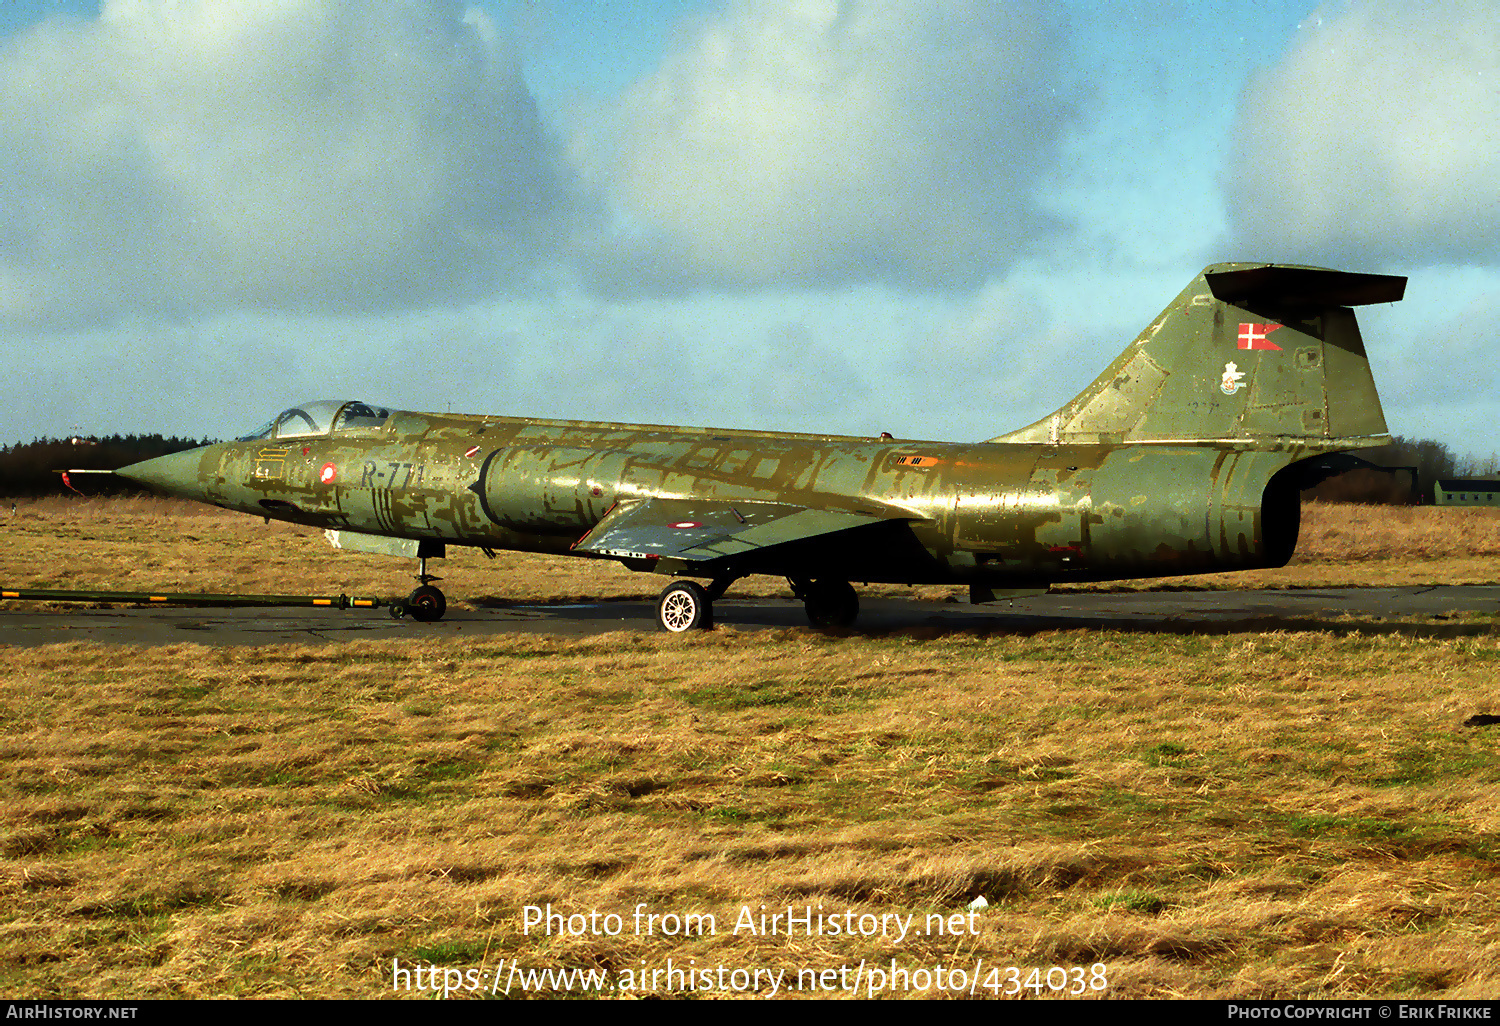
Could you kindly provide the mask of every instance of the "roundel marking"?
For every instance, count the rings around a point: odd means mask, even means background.
[[[690,529],[702,526],[701,522],[695,521],[682,521],[669,524],[672,529]]]
[[[335,479],[337,474],[337,469],[335,464],[330,462],[325,464],[320,471],[319,479],[321,483],[326,484],[332,483]]]

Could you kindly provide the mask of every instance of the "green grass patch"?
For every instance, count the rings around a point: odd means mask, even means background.
[[[804,679],[786,679],[770,678],[737,683],[716,684],[680,692],[680,698],[696,707],[718,711],[735,711],[753,708],[792,705],[827,712],[844,712],[866,707],[872,699],[883,696],[887,689],[883,687],[855,686]]]
[[[1395,767],[1391,772],[1371,777],[1371,783],[1380,786],[1394,786],[1435,783],[1444,780],[1459,780],[1474,777],[1490,781],[1500,780],[1500,759],[1493,750],[1479,748],[1470,743],[1437,740],[1410,744],[1397,751],[1393,756]]]
[[[498,949],[492,938],[467,940],[457,939],[437,941],[411,948],[399,957],[400,962],[422,962],[439,965],[482,963],[488,954]]]
[[[1096,896],[1091,903],[1100,909],[1129,911],[1149,915],[1158,915],[1169,907],[1169,902],[1154,892],[1134,889],[1127,889]]]
[[[225,892],[216,888],[186,884],[166,891],[149,891],[137,894],[119,896],[102,902],[86,905],[76,910],[76,914],[85,918],[116,918],[148,921],[142,925],[155,929],[149,922],[179,910],[221,907],[225,898]]]
[[[1145,750],[1142,757],[1146,764],[1153,767],[1186,768],[1191,750],[1186,746],[1176,742],[1162,742]]]

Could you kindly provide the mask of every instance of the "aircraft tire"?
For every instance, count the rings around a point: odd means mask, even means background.
[[[841,629],[850,627],[857,617],[859,608],[857,594],[851,585],[843,581],[823,579],[811,582],[805,589],[802,595],[806,612],[812,626],[821,629]]]
[[[389,614],[392,619],[403,619],[407,611],[405,603],[401,601],[395,601],[389,604]]]
[[[441,619],[446,610],[446,599],[438,588],[428,585],[424,585],[415,589],[406,600],[405,611],[419,622],[433,622]]]
[[[712,604],[704,587],[692,581],[676,581],[666,587],[660,595],[657,608],[658,623],[662,630],[672,633],[683,633],[697,629],[710,629],[713,623]]]

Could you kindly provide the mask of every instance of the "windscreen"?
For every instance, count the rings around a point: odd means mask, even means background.
[[[351,431],[379,428],[389,417],[391,411],[385,408],[372,406],[361,401],[353,401],[345,404],[339,411],[334,421],[333,430],[336,434]]]
[[[330,400],[322,400],[314,402],[304,403],[284,411],[276,420],[275,434],[278,439],[286,439],[321,436],[329,434],[333,419],[345,402]]]
[[[297,405],[281,413],[273,423],[247,439],[273,436],[278,439],[291,439],[317,437],[346,433],[364,433],[381,427],[391,414],[390,410],[360,401],[334,400],[318,400]]]

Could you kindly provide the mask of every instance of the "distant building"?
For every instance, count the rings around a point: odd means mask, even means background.
[[[1441,506],[1493,506],[1500,507],[1500,481],[1490,480],[1449,479],[1436,481],[1434,487],[1434,504]]]

